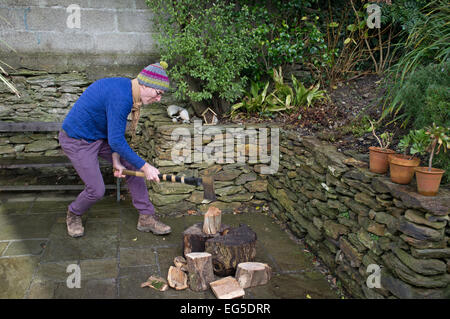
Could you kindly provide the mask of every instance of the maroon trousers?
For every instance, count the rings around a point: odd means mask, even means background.
[[[85,188],[69,206],[70,211],[77,215],[81,215],[89,209],[92,205],[103,197],[105,192],[105,187],[102,175],[100,170],[98,156],[112,163],[112,151],[106,140],[101,139],[94,142],[90,143],[82,139],[76,139],[69,137],[63,130],[59,134],[59,141],[63,151],[68,157],[72,163],[78,174],[85,184]],[[127,176],[126,181],[131,194],[134,207],[138,210],[140,214],[155,215],[154,207],[149,199],[145,178],[133,176]],[[131,170],[138,170],[138,169],[121,157],[122,165]]]

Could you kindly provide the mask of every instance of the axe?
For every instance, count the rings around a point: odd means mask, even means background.
[[[216,199],[214,188],[214,180],[212,176],[203,176],[202,178],[190,177],[178,176],[167,174],[158,174],[158,178],[163,181],[182,183],[197,186],[203,185],[204,193],[204,199],[211,201],[215,201]],[[130,170],[123,170],[121,174],[126,175],[141,177],[145,177],[145,174],[143,172]]]

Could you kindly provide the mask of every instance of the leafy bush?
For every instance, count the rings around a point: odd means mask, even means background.
[[[446,62],[441,64],[431,64],[425,67],[420,67],[414,72],[409,74],[402,86],[398,88],[390,107],[384,110],[383,115],[387,115],[389,112],[393,112],[396,119],[402,120],[404,126],[410,124],[412,128],[419,129],[432,124],[433,122],[439,125],[447,127],[450,126],[450,78],[448,75],[450,71],[450,62]]]
[[[437,85],[445,83],[437,81],[432,79],[432,72],[436,72],[436,76],[443,80],[444,76],[437,70],[440,66],[430,67],[434,70],[415,72],[430,64],[442,65],[448,73],[448,63],[450,56],[450,46],[447,45],[450,41],[450,30],[448,27],[448,17],[450,13],[450,6],[447,1],[441,0],[435,0],[430,2],[420,10],[420,14],[416,14],[412,16],[414,24],[406,24],[402,35],[400,36],[406,40],[398,46],[400,58],[395,65],[392,66],[387,74],[386,81],[388,92],[384,101],[385,110],[382,115],[382,118],[392,115],[395,121],[401,119],[403,126],[407,125],[409,120],[415,118],[410,115],[417,113],[412,110],[412,113],[407,111],[407,102],[404,101],[405,91],[404,87],[408,86],[407,90],[410,97],[413,94],[411,84],[418,84],[421,90],[420,95],[426,92],[425,84],[419,85],[418,81],[414,81],[413,77],[418,76],[426,77]],[[428,121],[420,124],[416,123],[417,126],[430,125],[432,121]],[[430,90],[428,94],[433,94]]]
[[[268,0],[262,1],[241,1],[238,3],[244,3],[249,6],[256,19],[255,33],[260,40],[256,49],[259,54],[258,63],[254,69],[250,70],[253,80],[258,81],[273,68],[283,67],[294,64],[311,65],[319,67],[331,61],[325,40],[325,36],[321,30],[320,25],[319,16],[315,14],[316,10],[311,10],[312,5],[318,2],[317,0],[305,1]]]
[[[197,115],[207,106],[211,106],[221,113],[226,113],[229,109],[229,104],[239,98],[245,91],[248,79],[242,72],[254,64],[257,54],[254,49],[256,45],[257,38],[253,32],[254,18],[246,6],[240,6],[223,1],[191,0],[146,0],[149,6],[155,14],[155,19],[160,32],[159,38],[161,58],[169,63],[168,74],[177,85],[176,98],[188,98],[192,103]]]

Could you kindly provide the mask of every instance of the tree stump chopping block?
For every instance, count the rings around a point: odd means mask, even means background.
[[[183,233],[183,248],[184,256],[190,253],[195,252],[205,252],[205,243],[207,240],[227,233],[230,228],[228,225],[221,225],[219,233],[213,234],[207,234],[203,232],[203,222],[200,222],[186,229]]]
[[[239,227],[229,230],[225,235],[216,237],[209,239],[205,242],[205,251],[212,255],[212,260],[214,273],[220,276],[227,276],[234,275],[237,265],[241,263],[254,261],[256,254],[256,243],[257,237],[255,232],[246,225],[240,223]]]
[[[190,288],[194,291],[203,291],[208,289],[211,282],[215,280],[212,265],[212,261],[211,254],[203,252],[195,252],[186,255],[188,270],[189,284]]]

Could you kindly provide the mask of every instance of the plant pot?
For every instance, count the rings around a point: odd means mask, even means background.
[[[396,152],[390,149],[385,149],[378,147],[371,146],[370,148],[369,146],[370,169],[371,172],[382,174],[386,173],[388,169],[388,156],[389,154],[393,154]]]
[[[420,162],[419,158],[409,156],[401,154],[389,154],[388,158],[390,170],[390,177],[392,182],[400,184],[409,184],[414,176],[414,168],[419,166]]]
[[[438,192],[440,184],[442,177],[445,172],[445,170],[435,168],[431,168],[431,171],[428,171],[428,167],[416,167],[415,169],[417,185],[417,189],[419,193],[425,196],[435,196]]]

